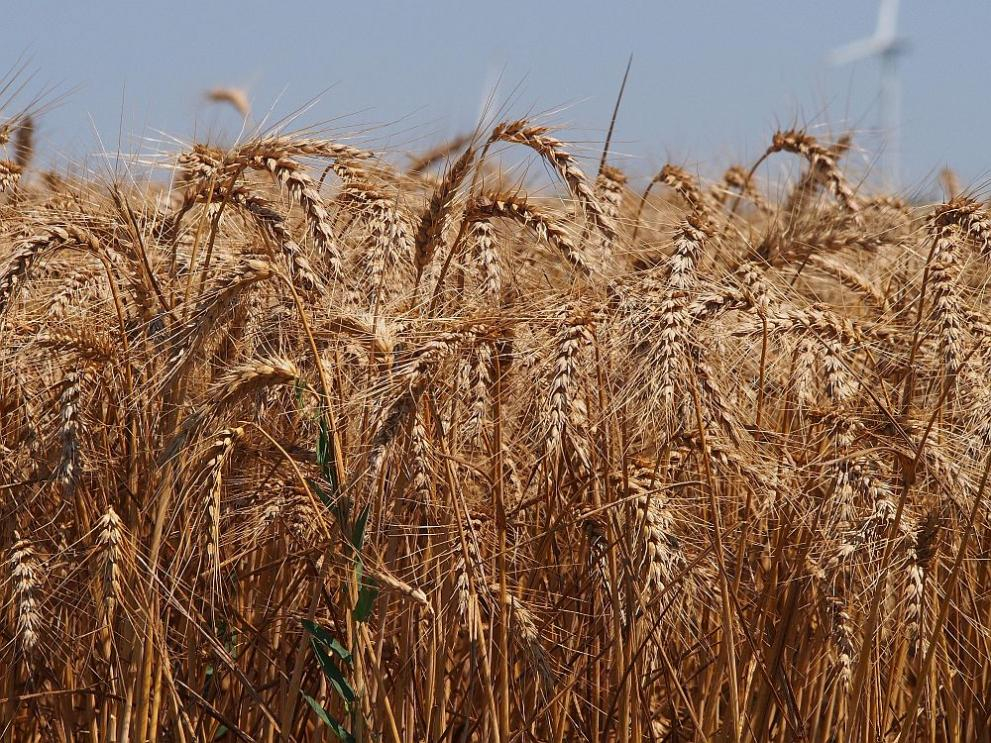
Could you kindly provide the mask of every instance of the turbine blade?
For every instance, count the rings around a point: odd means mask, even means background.
[[[854,62],[864,58],[880,54],[890,45],[890,41],[876,37],[856,41],[832,51],[828,58],[831,65],[838,66]]]
[[[899,0],[881,0],[879,7],[877,29],[875,33],[875,38],[886,39],[894,39],[896,34],[897,17],[899,6]]]

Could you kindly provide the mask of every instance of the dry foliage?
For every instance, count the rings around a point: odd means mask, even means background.
[[[985,311],[991,223],[986,205],[956,193],[942,205],[912,205],[863,193],[839,166],[847,142],[827,146],[801,130],[775,133],[765,157],[798,156],[804,170],[792,189],[761,187],[759,171],[736,166],[710,185],[675,164],[664,167],[640,197],[629,175],[608,164],[595,178],[543,125],[515,120],[426,153],[405,170],[351,144],[279,134],[224,148],[200,145],[172,156],[167,188],[156,175],[130,186],[31,171],[29,118],[6,126],[0,161],[0,565],[0,716],[6,741],[378,740],[391,741],[898,741],[988,740],[991,652],[986,481],[991,441],[991,324]],[[510,155],[543,159],[561,189],[535,196],[503,174]]]

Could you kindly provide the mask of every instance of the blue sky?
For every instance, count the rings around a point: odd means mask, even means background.
[[[66,95],[40,121],[41,153],[79,160],[106,147],[114,151],[122,129],[124,150],[155,149],[163,136],[233,136],[239,128],[235,113],[205,103],[201,92],[216,85],[247,87],[258,118],[269,112],[276,118],[312,103],[298,121],[337,133],[358,132],[375,145],[411,150],[472,127],[487,91],[500,79],[497,98],[512,115],[541,114],[541,121],[558,124],[592,156],[600,145],[628,54],[634,53],[633,69],[615,135],[616,160],[633,173],[645,174],[669,159],[709,172],[759,155],[777,126],[809,125],[822,134],[852,129],[859,132],[860,162],[869,163],[877,113],[878,69],[871,61],[836,70],[825,63],[829,49],[872,33],[878,7],[870,0],[726,2],[456,2],[452,0],[275,3],[172,0],[166,3],[36,0],[10,4],[2,11],[8,39],[0,55],[0,70],[10,69],[22,53],[31,72],[30,93],[52,86]],[[904,1],[899,25],[912,47],[902,63],[902,170],[905,189],[920,190],[945,163],[952,166],[966,184],[980,187],[990,176],[987,32],[991,25],[991,3]]]

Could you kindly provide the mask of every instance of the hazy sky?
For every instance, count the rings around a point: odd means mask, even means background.
[[[563,125],[568,138],[582,142],[581,152],[594,153],[602,139],[628,54],[634,53],[633,69],[615,135],[616,160],[633,173],[645,173],[669,159],[708,171],[759,155],[777,126],[813,124],[821,131],[860,130],[861,159],[868,162],[877,116],[878,68],[873,61],[835,70],[824,61],[829,49],[873,33],[878,6],[871,0],[720,2],[585,2],[475,2],[447,0],[300,2],[35,0],[6,4],[2,17],[8,32],[0,57],[0,71],[12,67],[22,51],[33,76],[28,92],[51,86],[68,94],[40,120],[41,151],[77,158],[100,151],[99,140],[114,151],[122,128],[124,150],[151,149],[163,135],[237,134],[237,114],[205,103],[201,91],[216,85],[244,86],[250,93],[257,120],[271,110],[277,118],[316,100],[298,125],[322,124],[335,133],[362,132],[373,145],[414,150],[472,126],[486,94],[501,77],[497,98],[513,114],[540,113],[542,121]],[[912,46],[902,61],[902,169],[905,188],[918,189],[944,164],[950,164],[967,184],[979,185],[991,176],[987,36],[991,23],[991,3],[903,1],[899,29]]]

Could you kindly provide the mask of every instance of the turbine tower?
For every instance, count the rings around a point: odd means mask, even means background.
[[[835,50],[829,56],[830,63],[835,66],[847,64],[871,57],[877,57],[880,62],[879,110],[883,145],[879,164],[886,187],[895,188],[899,187],[899,156],[900,92],[897,64],[899,56],[906,51],[906,44],[903,38],[896,35],[896,28],[899,0],[880,0],[877,27],[873,36],[857,41]]]

